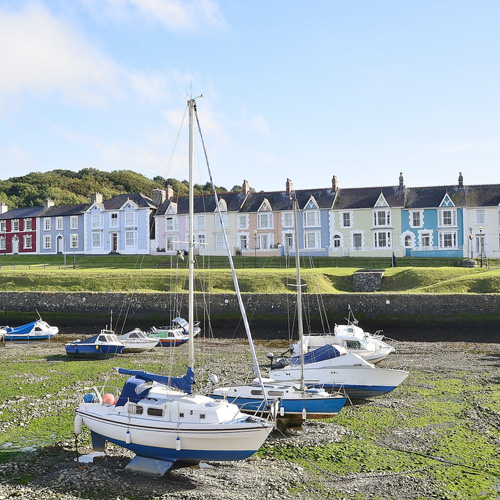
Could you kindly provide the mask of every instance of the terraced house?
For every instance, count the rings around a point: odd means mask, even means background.
[[[44,207],[38,207],[20,208],[9,210],[7,205],[3,201],[0,205],[0,254],[33,254],[38,253],[37,242],[37,217]]]

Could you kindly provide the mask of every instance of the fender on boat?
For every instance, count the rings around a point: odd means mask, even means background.
[[[80,435],[82,431],[83,420],[81,416],[80,415],[76,415],[74,421],[74,431],[75,435]]]

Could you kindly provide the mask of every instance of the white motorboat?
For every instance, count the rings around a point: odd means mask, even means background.
[[[118,398],[113,393],[104,393],[104,389],[87,391],[76,411],[75,424],[75,434],[79,433],[84,425],[91,430],[93,446],[96,451],[103,451],[107,440],[137,453],[127,466],[130,470],[150,475],[161,476],[176,462],[195,464],[203,460],[238,460],[248,457],[258,450],[274,426],[268,419],[242,414],[236,405],[191,393],[194,379],[194,347],[193,343],[194,319],[194,221],[193,144],[194,116],[196,112],[195,99],[188,99],[189,120],[189,298],[188,302],[189,346],[188,370],[184,377],[168,377],[131,370],[119,369],[121,373],[131,375]]]
[[[154,349],[158,345],[159,341],[157,338],[152,338],[148,336],[145,332],[138,328],[136,328],[126,333],[117,336],[118,340],[125,345],[125,347],[122,352],[124,353],[131,352],[141,352]]]
[[[11,327],[7,326],[3,327],[5,334],[5,340],[14,341],[26,341],[45,340],[49,340],[59,332],[58,327],[51,326],[41,318],[37,320],[17,327]]]

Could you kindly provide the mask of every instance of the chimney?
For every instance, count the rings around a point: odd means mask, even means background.
[[[153,204],[157,207],[159,207],[166,199],[166,191],[162,189],[155,188],[152,192],[152,198]]]
[[[338,180],[336,176],[334,175],[332,178],[332,189],[334,192],[337,191],[338,187]]]
[[[174,193],[172,185],[167,185],[166,188],[166,200],[170,200],[174,195]]]
[[[54,206],[54,201],[48,198],[44,201],[44,208],[46,209]]]
[[[242,189],[242,193],[244,194],[248,194],[250,191],[250,186],[247,180],[244,180],[243,182]]]
[[[459,188],[463,188],[463,177],[461,171],[459,174],[458,180],[458,184]]]
[[[286,192],[287,194],[291,194],[293,190],[293,185],[291,180],[289,179],[287,179],[286,184]]]
[[[100,193],[96,193],[91,196],[91,203],[102,203],[103,201],[103,195]]]
[[[8,212],[8,206],[5,202],[1,202],[0,205],[0,214],[4,214],[4,213]]]
[[[404,189],[404,183],[403,176],[402,172],[400,172],[399,181],[399,189],[402,190]]]

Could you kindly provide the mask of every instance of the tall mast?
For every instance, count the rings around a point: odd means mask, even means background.
[[[189,353],[188,362],[190,367],[194,370],[194,202],[193,157],[194,145],[193,147],[194,127],[194,115],[196,104],[195,100],[191,98],[188,102],[189,110],[189,250],[188,254],[189,264],[189,279],[188,312],[189,334]]]
[[[298,225],[298,220],[297,207],[298,203],[295,195],[293,199],[294,226],[295,238],[295,249],[297,293],[297,309],[298,331],[299,335],[300,357],[301,374],[300,383],[300,387],[303,392],[305,388],[304,379],[304,354],[303,331],[302,304],[302,288],[300,268],[299,234]]]

